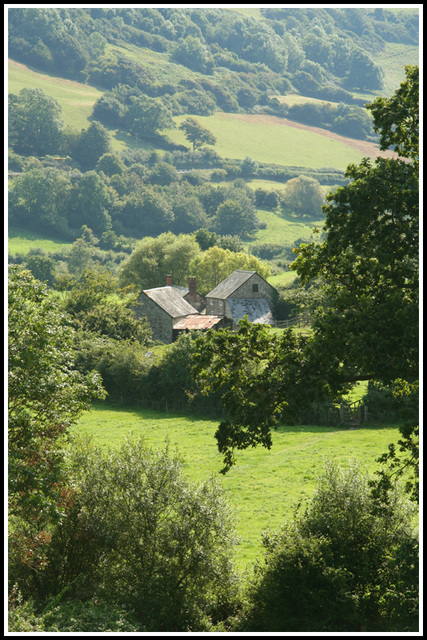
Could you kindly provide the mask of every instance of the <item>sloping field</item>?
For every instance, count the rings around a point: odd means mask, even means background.
[[[8,92],[18,94],[20,90],[26,87],[41,89],[48,95],[56,99],[62,108],[62,118],[66,124],[80,130],[89,126],[88,118],[93,110],[93,106],[103,93],[92,86],[34,71],[27,66],[9,59],[8,64]]]
[[[211,131],[216,138],[215,150],[222,158],[243,159],[248,156],[259,162],[270,163],[287,166],[298,166],[316,169],[329,168],[345,170],[349,163],[359,163],[364,156],[374,158],[380,155],[390,156],[391,152],[380,152],[378,145],[341,136],[319,128],[306,126],[289,120],[267,115],[258,115],[218,113],[211,116],[196,116],[195,118],[204,127]],[[166,131],[169,138],[177,143],[189,146],[182,131],[175,129]],[[184,120],[185,115],[174,119],[178,125]]]

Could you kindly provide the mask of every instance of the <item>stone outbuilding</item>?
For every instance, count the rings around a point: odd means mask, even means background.
[[[232,274],[206,295],[206,313],[225,317],[231,320],[235,329],[238,325],[238,321],[247,315],[250,322],[255,323],[274,325],[273,308],[275,289],[254,271],[235,270]]]
[[[195,330],[205,331],[211,328],[217,329],[231,324],[224,318],[202,313],[206,306],[206,300],[196,292],[196,278],[189,278],[189,288],[173,285],[171,276],[167,276],[167,282],[166,286],[142,291],[133,310],[137,317],[146,317],[152,331],[153,340],[169,343],[173,342],[180,333]]]

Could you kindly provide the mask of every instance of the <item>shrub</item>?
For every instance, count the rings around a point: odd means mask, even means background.
[[[64,573],[71,579],[73,566],[67,567],[73,546],[78,546],[87,555],[86,547],[78,542],[82,535],[91,536],[97,553],[87,557],[82,572],[85,576],[84,589],[91,597],[128,612],[148,631],[173,631],[208,630],[210,624],[234,612],[229,605],[236,593],[237,584],[230,560],[234,539],[232,532],[232,516],[217,482],[212,479],[196,486],[184,477],[180,460],[167,449],[152,451],[140,440],[134,442],[126,440],[118,452],[106,451],[74,441],[69,453],[72,484],[76,497],[73,508],[77,524],[75,529],[64,520],[52,540],[51,570],[58,576]]]
[[[266,534],[263,541],[265,549],[265,566],[258,565],[249,593],[249,608],[236,626],[247,631],[281,632],[286,631],[346,632],[351,631],[413,631],[418,629],[418,539],[413,525],[414,511],[409,501],[402,500],[397,491],[389,493],[387,502],[379,502],[370,491],[368,480],[356,465],[351,464],[347,470],[328,463],[314,496],[303,514],[296,516],[294,523],[273,534]]]

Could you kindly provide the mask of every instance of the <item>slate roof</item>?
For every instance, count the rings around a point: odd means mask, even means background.
[[[216,287],[210,292],[206,296],[206,298],[210,298],[225,299],[230,295],[256,273],[256,271],[251,271],[235,270],[229,277],[224,280]]]
[[[176,318],[190,315],[194,315],[195,310],[182,296],[182,292],[173,286],[166,286],[147,290],[143,290],[145,294],[156,303],[173,318]]]
[[[193,315],[179,320],[174,324],[173,328],[176,329],[209,329],[211,328],[223,320],[223,318],[218,316],[206,315]]]
[[[274,321],[272,313],[267,300],[263,298],[251,299],[247,299],[229,298],[228,303],[233,317],[233,321],[237,324],[238,320],[243,319],[246,314],[250,322],[254,324],[265,324],[274,325]]]

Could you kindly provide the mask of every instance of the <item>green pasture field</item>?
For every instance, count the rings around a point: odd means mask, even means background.
[[[296,217],[294,218],[290,215],[283,216],[283,215],[273,211],[257,210],[257,216],[261,222],[266,223],[267,227],[257,231],[255,240],[248,242],[248,246],[252,246],[258,244],[281,244],[284,246],[293,246],[297,240],[301,239],[306,242],[314,240],[313,231],[314,228],[322,229],[324,223],[324,219],[313,221],[306,221]]]
[[[193,481],[204,481],[213,475],[221,479],[222,485],[236,514],[237,521],[236,526],[240,541],[236,551],[236,560],[241,568],[249,567],[262,554],[261,533],[268,528],[277,530],[286,520],[291,518],[298,504],[310,498],[315,490],[318,475],[322,473],[325,459],[332,459],[343,464],[355,459],[359,461],[367,471],[372,472],[377,468],[375,459],[387,450],[388,444],[397,441],[399,431],[393,426],[366,426],[356,429],[310,426],[280,426],[273,434],[273,448],[269,450],[259,447],[255,449],[237,452],[237,463],[225,476],[221,476],[222,457],[217,449],[214,434],[218,424],[216,420],[137,409],[123,409],[102,403],[96,403],[91,411],[82,416],[77,425],[73,429],[73,433],[91,436],[94,443],[104,447],[117,448],[127,435],[133,438],[143,436],[147,444],[155,448],[163,448],[167,438],[172,451],[176,448],[183,460],[183,470]]]
[[[405,66],[410,65],[420,65],[420,50],[418,46],[414,45],[407,45],[396,43],[386,43],[384,50],[376,54],[376,61],[384,69],[384,85],[381,91],[381,96],[389,96],[393,94],[399,86],[405,79]]]
[[[295,271],[287,270],[289,271],[284,271],[279,274],[273,275],[267,278],[267,282],[274,287],[283,286],[287,286],[291,284],[295,279],[297,275]]]
[[[21,254],[26,254],[29,250],[37,247],[42,249],[47,252],[51,252],[62,251],[70,248],[72,243],[59,240],[55,238],[50,238],[44,235],[14,227],[9,227],[8,232],[8,252],[13,255],[18,253]]]
[[[88,119],[96,102],[101,96],[103,92],[94,87],[71,80],[60,78],[36,71],[23,64],[10,60],[8,60],[8,92],[18,94],[20,90],[26,87],[41,89],[48,95],[56,99],[62,108],[62,118],[65,124],[80,130],[88,127],[90,123]]]
[[[349,163],[358,163],[365,155],[348,144],[319,133],[287,125],[283,119],[272,116],[222,113],[222,111],[210,116],[197,116],[196,120],[216,137],[215,151],[224,159],[242,159],[250,157],[257,161],[285,166],[300,166],[303,174],[303,167],[315,169],[326,168],[345,170]],[[183,132],[177,128],[163,131],[176,144],[188,145]],[[188,116],[179,116],[174,118],[177,126]]]

